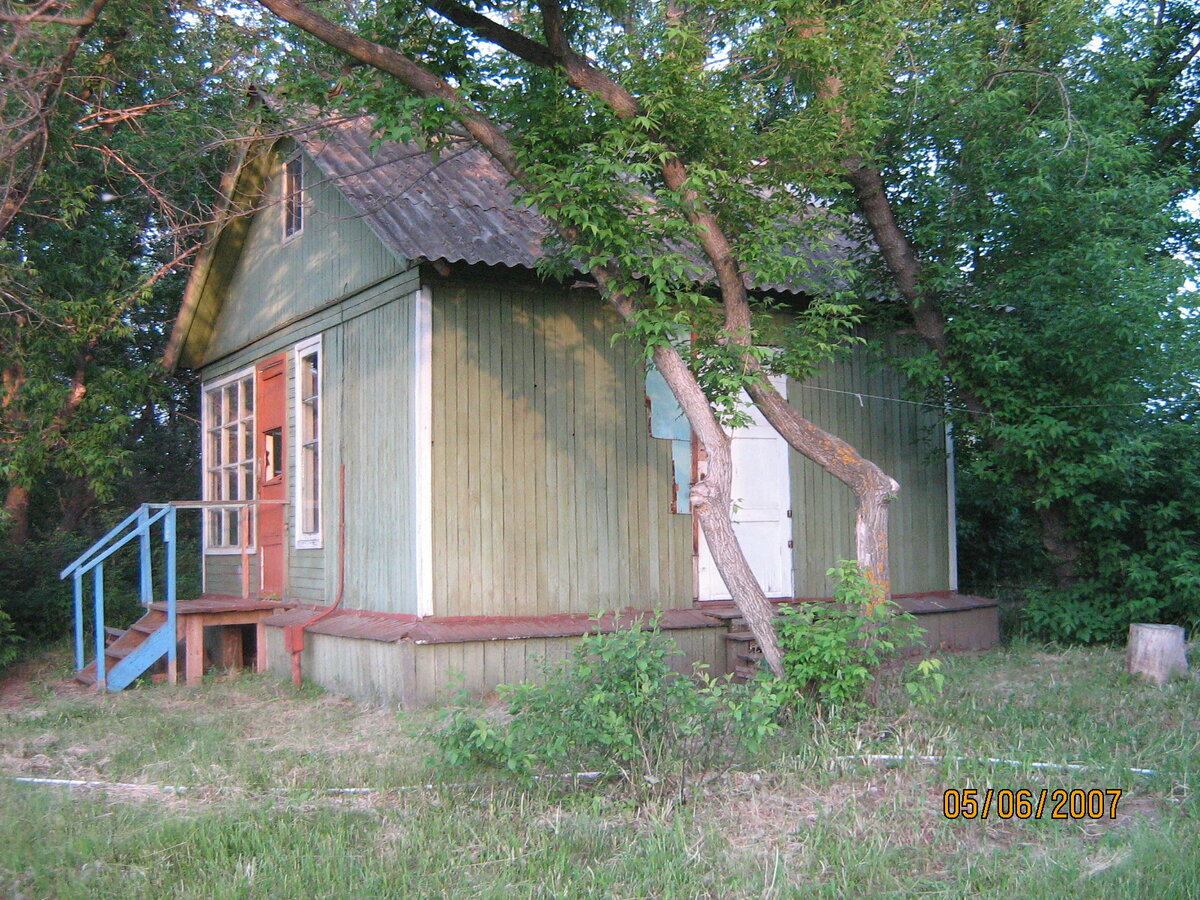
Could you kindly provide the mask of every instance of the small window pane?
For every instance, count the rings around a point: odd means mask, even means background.
[[[298,233],[303,228],[303,171],[301,158],[297,156],[287,162],[284,167],[283,190],[284,224],[284,238],[290,237]]]
[[[254,466],[254,374],[247,374],[219,387],[206,390],[204,404],[206,435],[206,471],[203,484],[205,499],[209,501],[236,501],[253,499],[255,495]],[[240,540],[237,510],[210,509],[207,513],[206,537],[209,547],[232,549],[240,546]]]
[[[319,478],[320,469],[319,446],[315,443],[306,445],[303,449],[303,466],[306,477],[303,485],[302,496],[302,533],[307,534],[317,534],[320,529],[319,490],[320,479]]]
[[[310,354],[301,359],[301,393],[302,399],[307,400],[315,396],[317,392],[317,354]]]
[[[317,437],[318,419],[318,413],[316,401],[303,404],[302,411],[301,436],[303,442],[315,441]]]

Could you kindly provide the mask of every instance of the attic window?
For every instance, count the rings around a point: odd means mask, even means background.
[[[283,240],[290,240],[301,232],[303,227],[303,165],[301,156],[297,154],[285,162],[283,173]]]

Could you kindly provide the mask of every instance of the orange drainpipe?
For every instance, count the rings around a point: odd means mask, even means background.
[[[302,670],[301,655],[305,647],[304,633],[307,628],[330,615],[339,608],[343,600],[345,565],[345,491],[344,464],[339,469],[339,502],[338,557],[339,576],[337,594],[334,604],[301,624],[287,626],[284,633],[285,647],[292,655],[292,678],[294,685],[300,686],[302,682]]]

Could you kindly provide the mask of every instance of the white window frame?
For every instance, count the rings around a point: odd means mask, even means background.
[[[318,334],[294,345],[293,351],[294,383],[294,444],[295,448],[294,511],[294,545],[296,549],[320,549],[323,545],[323,483],[321,468],[323,435],[322,430],[322,402],[323,360],[322,335]],[[302,361],[315,351],[317,360],[316,373],[316,394],[315,437],[317,464],[314,471],[307,471],[305,460],[304,403],[302,384]],[[309,478],[314,479],[312,490],[315,495],[317,514],[317,529],[308,533],[304,529],[304,508],[305,489]]]
[[[202,463],[202,496],[205,501],[216,501],[222,499],[214,496],[211,484],[210,431],[212,427],[209,398],[212,393],[224,390],[230,384],[247,380],[254,402],[248,422],[245,426],[249,431],[251,439],[251,454],[248,460],[240,456],[236,465],[250,464],[251,476],[251,495],[232,502],[257,499],[258,486],[257,457],[258,444],[256,423],[257,419],[256,370],[251,366],[201,385]],[[210,540],[211,519],[215,510],[205,509],[202,526],[202,538],[203,552],[207,555],[226,555],[239,554],[243,551],[240,545],[212,544]],[[256,553],[255,518],[252,513],[250,522],[251,528],[249,553]]]
[[[282,243],[286,244],[296,239],[303,233],[305,224],[304,183],[305,166],[302,152],[298,150],[284,158],[281,170],[280,185],[281,231]],[[296,179],[298,186],[293,187],[290,173],[294,163],[297,169]],[[293,210],[297,221],[297,227],[293,232],[288,231]]]

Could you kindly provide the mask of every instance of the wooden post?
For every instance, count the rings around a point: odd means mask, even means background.
[[[242,668],[243,650],[243,643],[241,625],[221,625],[221,668],[234,670]]]
[[[200,614],[194,614],[186,617],[185,656],[185,681],[190,686],[201,685],[203,676],[204,638],[204,616]]]
[[[242,599],[248,599],[250,595],[249,548],[250,529],[249,524],[249,508],[242,505],[239,509],[239,523],[241,550],[241,585]]]
[[[266,672],[268,663],[267,648],[267,629],[265,624],[261,620],[256,623],[256,662],[255,671],[261,674]]]
[[[1148,680],[1160,685],[1178,675],[1185,675],[1188,669],[1184,643],[1185,631],[1179,626],[1160,624],[1131,624],[1127,649],[1126,666],[1128,672],[1145,676]]]
[[[167,606],[167,620],[166,625],[173,638],[168,648],[167,665],[167,674],[169,683],[174,686],[178,681],[178,671],[177,648],[179,638],[176,601],[177,601],[176,564],[177,510],[173,507],[169,507],[163,525],[164,540],[166,547],[165,598]]]

